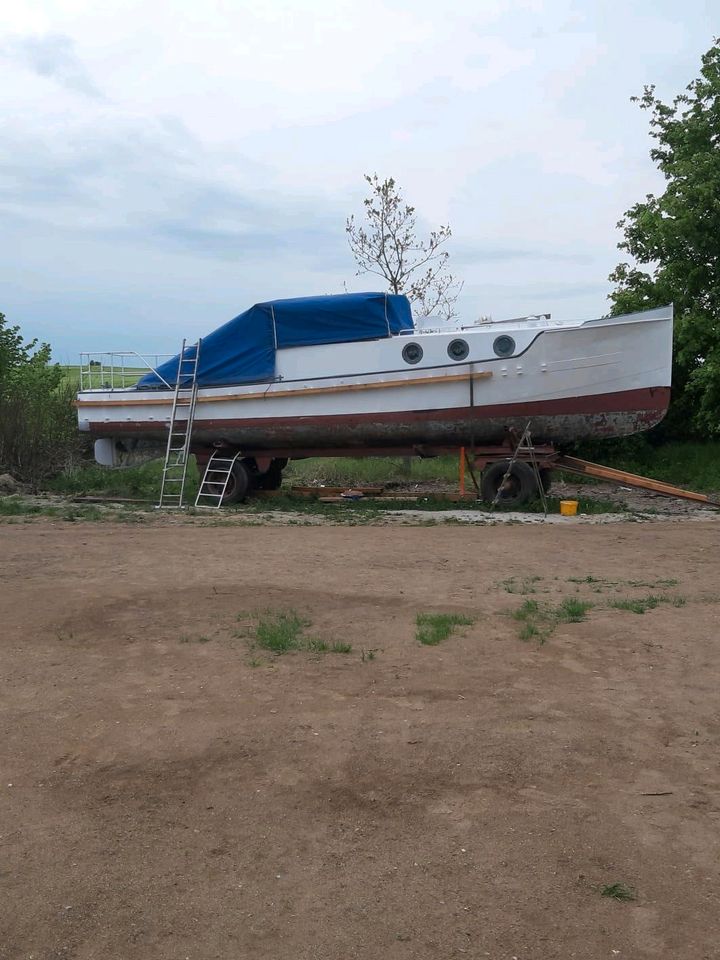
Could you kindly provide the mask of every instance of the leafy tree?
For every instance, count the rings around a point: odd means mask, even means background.
[[[77,427],[72,402],[74,391],[60,366],[51,364],[51,351],[48,344],[40,344],[35,340],[25,343],[18,327],[8,325],[5,316],[0,312],[0,472],[8,471],[23,480],[35,483],[66,464],[73,456],[78,446]]]
[[[646,87],[643,95],[632,99],[650,113],[650,133],[656,143],[650,155],[666,179],[665,191],[659,196],[649,195],[630,209],[618,225],[625,233],[620,247],[633,257],[634,264],[620,263],[609,278],[618,285],[611,295],[614,314],[675,302],[673,399],[664,434],[687,437],[693,430],[697,435],[720,434],[720,43],[717,39],[702,59],[701,75],[667,105],[656,96],[654,86]]]
[[[425,239],[417,238],[415,209],[404,201],[401,190],[392,178],[380,180],[377,174],[364,177],[370,188],[370,194],[364,201],[366,225],[359,225],[351,215],[346,222],[346,231],[350,248],[359,267],[357,275],[368,273],[381,277],[386,281],[391,292],[407,294],[418,316],[440,315],[448,320],[455,316],[455,303],[463,285],[448,271],[449,253],[442,248],[452,235],[449,225],[441,226]]]

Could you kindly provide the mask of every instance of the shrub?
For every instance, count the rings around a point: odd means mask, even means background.
[[[81,447],[73,404],[74,386],[65,379],[61,366],[51,363],[50,346],[33,340],[25,344],[18,326],[9,326],[4,315],[0,312],[0,471],[9,472],[21,480],[34,484],[68,465],[79,456]]]

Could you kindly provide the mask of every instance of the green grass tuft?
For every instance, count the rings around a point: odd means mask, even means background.
[[[542,604],[533,599],[527,599],[515,610],[511,614],[514,619],[522,623],[519,633],[520,639],[525,640],[536,639],[542,644],[550,636],[559,623],[568,623],[585,621],[587,610],[592,608],[593,604],[573,597],[568,597],[555,607],[547,603]]]
[[[329,646],[327,642],[318,638],[311,638],[306,641],[306,649],[307,649],[313,652],[321,653],[328,652]]]
[[[580,622],[584,621],[588,610],[592,608],[593,604],[576,598],[568,597],[561,602],[555,613],[559,622]]]
[[[339,641],[334,641],[329,648],[329,652],[333,653],[346,654],[352,652],[352,646],[351,644]]]
[[[686,603],[686,599],[680,596],[674,597],[668,596],[664,594],[660,595],[651,594],[642,598],[623,598],[611,601],[609,607],[619,609],[641,615],[663,603],[669,604],[675,607],[683,607]]]
[[[294,650],[301,649],[304,645],[302,635],[304,629],[309,626],[309,622],[292,611],[263,615],[258,621],[255,631],[255,641],[259,647],[279,654]]]
[[[416,639],[423,645],[437,645],[448,638],[455,627],[474,624],[474,618],[458,614],[419,613],[416,617]]]
[[[306,651],[314,653],[331,653],[346,654],[352,652],[351,644],[340,641],[329,642],[321,638],[304,636],[304,631],[311,625],[311,621],[291,610],[282,612],[265,612],[255,618],[253,614],[243,613],[237,615],[238,620],[256,619],[255,624],[235,632],[233,636],[249,638],[251,649],[255,646],[279,655],[292,651]]]
[[[636,900],[636,895],[633,888],[623,883],[612,883],[614,884],[602,886],[601,893],[602,896],[625,902]]]
[[[542,642],[544,642],[544,638],[543,633],[537,625],[533,621],[525,622],[519,632],[519,639],[524,640],[538,639]]]
[[[543,578],[539,576],[524,577],[519,580],[514,577],[502,581],[502,585],[506,592],[513,594],[518,594],[522,595],[531,594],[538,592],[536,584],[540,582]]]
[[[525,600],[519,608],[513,612],[512,616],[517,620],[526,621],[537,616],[540,611],[540,606],[536,600]]]

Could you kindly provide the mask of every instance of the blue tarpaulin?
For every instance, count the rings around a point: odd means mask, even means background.
[[[350,294],[280,300],[257,304],[202,339],[197,375],[198,387],[224,386],[248,382],[260,382],[275,379],[275,351],[282,348],[357,341],[384,338],[413,327],[410,306],[406,296],[381,293]],[[160,388],[176,382],[180,355],[159,366],[157,373],[149,373],[138,382],[138,389]],[[185,359],[193,357],[196,347],[186,348]],[[192,365],[185,364],[183,373]]]

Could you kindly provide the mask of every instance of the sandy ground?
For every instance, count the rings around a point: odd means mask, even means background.
[[[714,960],[720,955],[720,787],[718,718],[720,575],[717,523],[464,527],[216,527],[38,522],[0,525],[0,647],[2,743],[0,793],[0,958],[127,960],[473,958],[512,960],[659,958]],[[296,608],[311,620],[314,636],[353,643],[350,654],[259,656],[238,633],[238,614]],[[569,595],[594,602],[586,622],[561,624],[544,645],[520,640],[511,611],[528,598],[554,604]],[[477,619],[435,648],[415,641],[414,616],[429,610],[462,612]],[[608,607],[611,600],[652,594],[680,598],[640,615]],[[601,896],[602,887],[616,882],[635,888],[636,900],[623,903]]]

